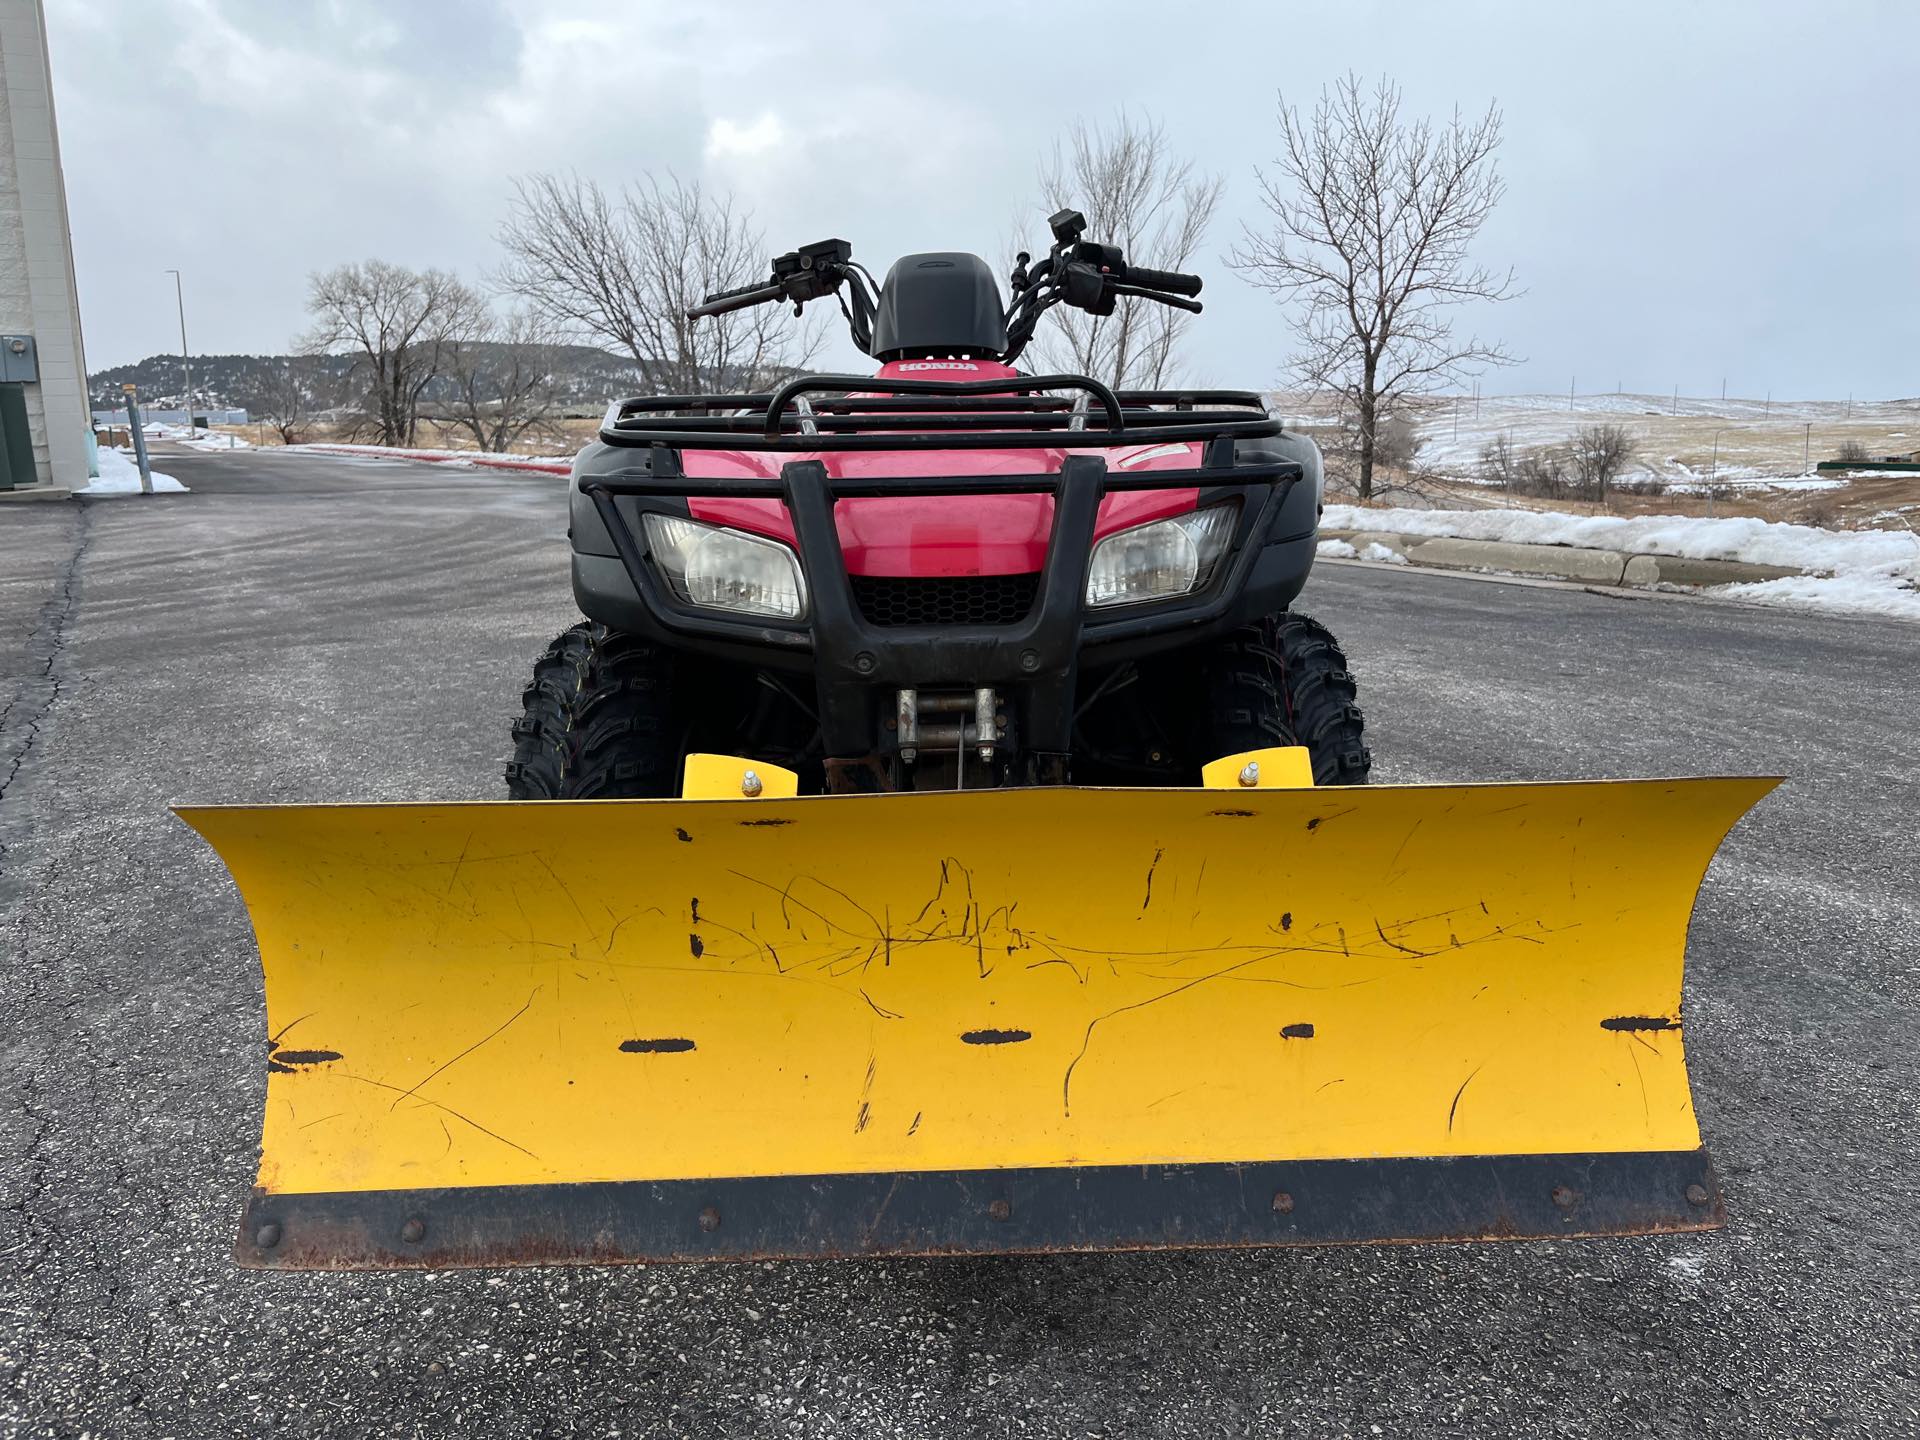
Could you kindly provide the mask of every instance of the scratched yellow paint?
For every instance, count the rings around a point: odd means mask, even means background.
[[[1063,789],[800,799],[181,809],[231,867],[254,921],[266,978],[270,1061],[260,1185],[282,1192],[1011,1166],[1682,1149],[1698,1145],[1680,1031],[1640,1023],[1678,1020],[1688,914],[1705,867],[1725,832],[1774,781],[1711,779],[1505,786],[1149,791]]]

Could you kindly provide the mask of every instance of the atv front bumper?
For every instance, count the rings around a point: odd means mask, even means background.
[[[1235,464],[1231,446],[1215,444],[1204,467],[1174,472],[1112,473],[1098,456],[1069,456],[1057,473],[1021,476],[833,478],[818,460],[790,461],[777,481],[661,474],[662,467],[578,478],[614,554],[582,553],[577,524],[572,578],[579,606],[588,617],[670,646],[764,667],[813,673],[827,755],[856,756],[873,752],[881,698],[900,688],[1001,686],[1022,698],[1022,748],[1030,755],[1067,755],[1081,669],[1179,648],[1286,608],[1303,585],[1313,558],[1316,499],[1299,463],[1262,456],[1256,464]],[[970,495],[1039,492],[1055,496],[1053,522],[1036,596],[1024,618],[1005,624],[876,624],[860,609],[833,519],[835,501],[858,495]],[[641,515],[650,510],[685,515],[687,496],[759,496],[772,486],[790,510],[811,607],[805,620],[782,622],[687,606],[672,593],[646,553]],[[1099,503],[1109,491],[1182,488],[1199,486],[1201,505],[1238,500],[1238,515],[1229,549],[1200,590],[1178,598],[1104,611],[1089,610],[1084,599]]]

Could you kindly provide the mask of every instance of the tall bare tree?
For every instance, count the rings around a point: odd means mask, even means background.
[[[434,422],[443,430],[463,431],[481,451],[504,452],[526,437],[553,433],[554,379],[557,359],[552,322],[535,313],[519,309],[504,317],[488,314],[479,329],[448,344],[445,359],[445,375],[436,392],[444,396]]]
[[[779,367],[805,364],[819,348],[818,328],[795,326],[783,307],[771,304],[690,322],[684,313],[710,292],[743,286],[767,276],[770,254],[761,237],[728,198],[711,198],[699,185],[648,176],[610,196],[594,181],[539,173],[516,181],[514,197],[498,237],[507,255],[496,281],[572,334],[620,349],[632,357],[644,385],[655,393],[692,393],[716,387],[751,387]]]
[[[376,260],[340,266],[311,276],[308,307],[316,323],[302,345],[311,352],[333,352],[344,348],[356,353],[352,378],[365,385],[364,429],[380,444],[409,445],[416,443],[421,395],[441,372],[449,343],[485,324],[486,304],[480,295],[452,274],[438,269],[417,270]]]
[[[1039,173],[1039,190],[1045,214],[1072,207],[1088,216],[1088,238],[1121,246],[1130,262],[1165,270],[1186,270],[1203,242],[1222,192],[1221,177],[1197,172],[1192,161],[1173,154],[1161,125],[1149,117],[1136,118],[1122,111],[1110,127],[1078,121],[1064,144],[1057,143]],[[1159,389],[1177,378],[1178,344],[1191,316],[1186,312],[1135,297],[1120,297],[1111,316],[1097,317],[1067,306],[1054,307],[1050,326],[1036,339],[1035,350],[1048,366],[1104,379],[1116,386]]]
[[[1514,278],[1475,263],[1469,251],[1505,190],[1494,159],[1502,137],[1502,117],[1495,106],[1471,122],[1457,112],[1444,124],[1402,118],[1400,89],[1384,77],[1369,89],[1351,73],[1323,94],[1309,119],[1281,101],[1282,154],[1260,178],[1271,222],[1263,232],[1248,227],[1232,261],[1249,279],[1289,305],[1301,348],[1293,364],[1298,380],[1317,390],[1338,392],[1356,412],[1358,435],[1357,493],[1371,499],[1378,426],[1398,400],[1455,383],[1482,365],[1512,363],[1500,345],[1455,335],[1449,308],[1464,302],[1502,300],[1514,293]]]
[[[335,383],[319,357],[308,355],[266,357],[247,375],[240,395],[254,418],[270,426],[286,446],[304,442],[316,412],[332,402]]]

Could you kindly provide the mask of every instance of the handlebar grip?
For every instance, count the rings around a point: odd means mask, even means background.
[[[1202,277],[1178,272],[1164,272],[1137,265],[1128,265],[1122,279],[1127,283],[1149,289],[1164,291],[1187,296],[1195,296],[1201,292],[1203,285]]]
[[[724,313],[784,297],[784,288],[780,283],[764,282],[707,295],[701,304],[688,310],[687,314],[691,319]]]

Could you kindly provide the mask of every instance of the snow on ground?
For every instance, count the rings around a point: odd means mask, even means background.
[[[91,498],[142,493],[138,466],[125,450],[102,447],[98,453],[99,476],[74,494]],[[156,470],[149,470],[154,493],[186,493],[187,487],[177,480]]]
[[[1889,616],[1920,621],[1920,567],[1909,566],[1903,572],[1877,568],[1862,572],[1845,572],[1831,576],[1804,576],[1712,588],[1708,593],[1745,602],[1799,609],[1814,609],[1853,614]]]
[[[1848,481],[1818,474],[1784,477],[1732,475],[1722,472],[1710,481],[1704,476],[1693,480],[1668,483],[1669,493],[1706,493],[1717,485],[1740,490],[1756,489],[1795,492],[1804,492],[1845,489]],[[1669,461],[1677,468],[1683,468],[1678,461]]]
[[[574,454],[542,456],[417,447],[391,447],[369,444],[316,442],[283,447],[289,451],[306,451],[342,455],[359,455],[377,458],[415,459],[465,465],[493,466],[508,465],[557,465],[571,467]]]
[[[1628,466],[1627,479],[1648,474],[1674,483],[1682,490],[1703,489],[1710,471],[1716,483],[1737,488],[1831,489],[1826,476],[1802,475],[1803,455],[1815,459],[1832,454],[1842,438],[1856,439],[1875,452],[1911,449],[1915,400],[1858,402],[1696,398],[1643,394],[1580,394],[1571,402],[1565,393],[1427,399],[1414,418],[1421,438],[1419,466],[1451,480],[1476,481],[1483,449],[1497,437],[1506,437],[1516,452],[1566,444],[1580,427],[1596,423],[1618,423],[1633,435],[1640,451]],[[1274,399],[1282,414],[1304,402],[1281,394]]]
[[[189,430],[184,427],[166,427],[161,437],[195,450],[211,450],[218,451],[253,448],[249,441],[232,433],[206,429]]]
[[[1346,541],[1338,539],[1329,539],[1318,542],[1317,554],[1323,557],[1342,559],[1357,559],[1390,564],[1404,565],[1408,563],[1405,556],[1385,545],[1377,542],[1370,542],[1362,549],[1356,551],[1355,547]]]
[[[1840,532],[1749,517],[1646,516],[1624,517],[1513,510],[1456,511],[1364,508],[1346,505],[1327,505],[1321,521],[1323,528],[1579,547],[1700,559],[1729,559],[1824,573],[1712,588],[1712,594],[1758,603],[1920,619],[1920,533],[1887,530]]]

